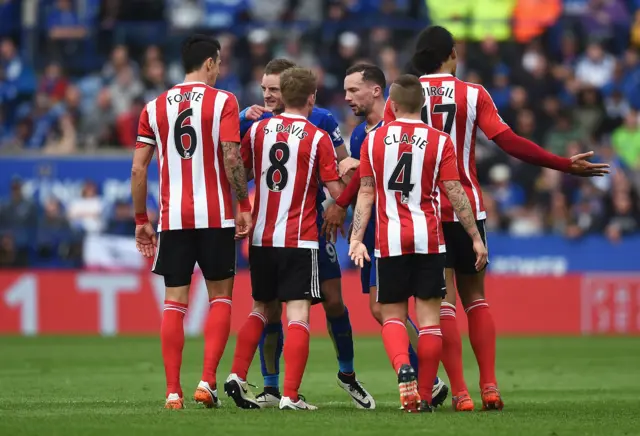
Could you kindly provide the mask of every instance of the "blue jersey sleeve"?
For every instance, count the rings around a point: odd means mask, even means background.
[[[253,123],[253,121],[246,119],[246,112],[248,111],[249,107],[248,107],[241,111],[239,115],[240,119],[240,133],[241,139],[251,127]]]
[[[329,134],[334,147],[335,148],[340,146],[344,144],[344,141],[341,135],[340,129],[338,123],[331,113],[327,111],[325,116],[323,120],[323,126],[317,126],[325,130]]]

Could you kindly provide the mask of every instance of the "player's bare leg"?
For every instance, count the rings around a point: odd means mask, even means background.
[[[247,382],[247,374],[254,356],[267,321],[266,314],[268,307],[278,303],[275,301],[267,303],[254,301],[252,311],[238,333],[231,372],[224,385],[224,389],[227,395],[231,397],[239,408],[246,409],[260,409],[260,405],[251,390]]]
[[[279,386],[279,366],[283,348],[284,340],[284,335],[282,321],[282,304],[278,301],[274,301],[266,305],[265,312],[267,319],[267,324],[260,339],[259,348],[262,374],[264,379],[264,390],[255,397],[261,408],[265,408],[278,407],[281,397]]]
[[[206,280],[210,308],[207,317],[204,328],[204,357],[202,377],[194,395],[194,400],[204,405],[208,408],[219,407],[220,403],[217,392],[216,371],[227,343],[230,331],[232,293],[234,277],[218,281]]]
[[[165,370],[166,382],[166,395],[165,408],[170,409],[180,409],[184,408],[183,394],[180,382],[180,374],[182,359],[182,354],[185,342],[183,321],[187,311],[189,290],[190,286],[188,284],[184,286],[168,287],[165,288],[165,297],[161,328],[161,340],[162,352]]]
[[[408,312],[408,303],[406,301],[398,303],[381,304],[382,320],[382,331],[383,343],[390,361],[398,377],[398,385],[401,405],[404,410],[408,412],[415,412],[419,410],[420,402],[420,396],[418,390],[418,382],[415,369],[411,366],[408,351],[410,342],[406,327],[406,323]]]
[[[307,362],[309,353],[309,314],[311,302],[308,300],[295,300],[287,302],[287,316],[288,320],[287,339],[284,346],[285,376],[283,394],[279,406],[280,409],[300,410],[315,410],[318,408],[309,404],[299,396],[299,389]]]
[[[468,392],[468,389],[464,378],[462,358],[462,342],[456,319],[456,289],[453,269],[447,268],[445,271],[446,295],[441,304],[440,313],[440,326],[442,334],[442,341],[443,345],[442,356],[442,362],[450,381],[452,393],[452,406],[455,411],[472,411],[474,408],[474,404]]]
[[[375,400],[366,390],[356,377],[354,366],[354,351],[352,331],[348,311],[342,299],[341,278],[325,279],[321,284],[321,290],[323,297],[322,305],[325,311],[327,323],[327,329],[336,350],[339,367],[336,384],[348,393],[357,408],[371,410],[375,409]]]
[[[456,274],[456,281],[459,294],[467,315],[469,326],[469,337],[480,371],[480,386],[482,394],[483,410],[502,410],[504,405],[498,387],[495,371],[496,349],[496,333],[495,324],[485,297],[484,281],[485,270],[475,274]]]
[[[421,400],[420,410],[424,412],[432,412],[432,385],[431,381],[436,377],[439,365],[442,355],[442,337],[440,327],[440,312],[441,298],[436,298],[424,299],[416,298],[416,311],[419,327],[418,353],[421,378],[419,378],[418,387]]]

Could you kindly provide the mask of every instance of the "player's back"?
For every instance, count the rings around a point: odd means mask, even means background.
[[[254,123],[243,141],[242,150],[245,167],[250,167],[254,169],[256,187],[253,213],[254,225],[252,244],[256,246],[302,248],[318,248],[318,233],[316,223],[316,195],[320,179],[325,180],[337,180],[335,154],[328,135],[302,116],[285,113]]]
[[[452,150],[447,150],[445,146],[448,142],[447,136],[417,120],[399,119],[370,132],[361,152],[361,176],[366,177],[371,170],[375,178],[376,189],[377,235],[376,257],[386,257],[417,253],[433,254],[445,252],[440,222],[438,183],[441,177],[439,173],[445,159],[453,160]]]
[[[449,135],[453,143],[456,154],[461,183],[471,203],[476,219],[485,219],[486,215],[480,185],[478,181],[475,159],[475,151],[477,128],[481,129],[489,139],[508,129],[507,125],[502,121],[492,100],[488,93],[482,86],[462,81],[449,74],[431,74],[420,77],[425,100],[422,112],[422,120],[428,125]],[[445,195],[442,200],[442,221],[457,221],[452,207]],[[389,121],[394,118],[388,104],[385,110],[385,121]]]
[[[176,85],[147,104],[141,116],[139,140],[157,146],[158,152],[160,192],[160,215],[158,227],[160,231],[182,229],[231,227],[235,226],[230,185],[225,174],[222,142],[239,142],[238,106],[235,96],[231,93],[213,88],[199,82],[190,82]]]

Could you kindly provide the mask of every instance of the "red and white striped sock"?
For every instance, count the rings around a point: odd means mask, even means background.
[[[180,382],[180,374],[182,359],[182,353],[185,341],[183,321],[186,314],[188,305],[170,300],[165,300],[160,335],[163,360],[165,369],[166,383],[167,388],[166,392],[166,396],[172,393],[177,393],[182,399],[183,395]]]
[[[247,374],[260,340],[263,331],[267,323],[267,319],[262,313],[256,312],[251,312],[247,319],[238,333],[232,368],[231,372],[237,374],[241,379],[246,380]]]
[[[290,398],[294,402],[298,401],[298,393],[307,363],[309,352],[309,324],[303,321],[289,321],[284,348],[285,374],[283,388],[283,395]]]
[[[408,353],[410,341],[408,333],[406,328],[406,324],[399,318],[390,318],[383,323],[382,328],[382,336],[384,346],[390,361],[397,375],[403,364],[410,364],[409,353]]]
[[[433,381],[437,377],[437,372],[442,355],[442,333],[439,325],[421,327],[419,331],[418,347],[419,373],[418,388],[421,399],[431,404]]]
[[[453,396],[457,396],[463,392],[467,392],[468,390],[464,377],[462,358],[462,342],[456,318],[456,308],[452,303],[442,302],[440,312],[440,326],[442,334],[442,361],[450,382]]]
[[[481,388],[491,385],[497,386],[497,382],[495,372],[496,348],[496,333],[495,324],[488,304],[485,299],[477,299],[464,308],[467,314],[470,342],[478,363],[480,374],[480,384]]]
[[[228,340],[230,329],[232,302],[230,297],[216,297],[209,300],[210,306],[204,328],[204,357],[202,377],[202,381],[206,381],[212,389],[215,389],[216,383],[216,371]]]

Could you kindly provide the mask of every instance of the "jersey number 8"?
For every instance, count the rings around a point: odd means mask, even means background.
[[[285,166],[290,157],[290,150],[287,143],[283,142],[276,142],[271,148],[269,152],[269,160],[271,164],[268,169],[266,175],[266,182],[268,189],[274,192],[280,192],[286,187],[288,180],[288,172]]]

